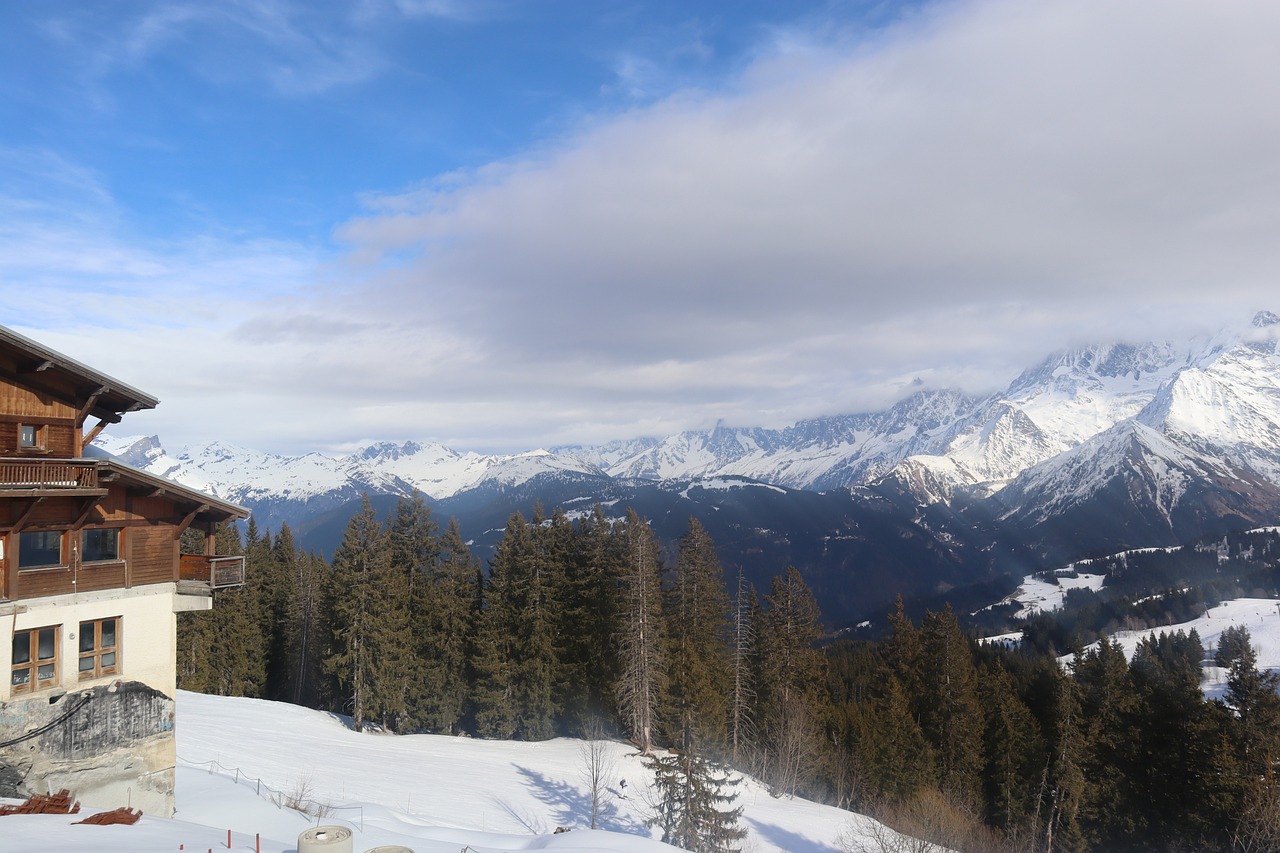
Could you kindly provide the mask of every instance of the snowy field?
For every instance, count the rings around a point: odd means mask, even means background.
[[[1080,588],[1094,590],[1100,590],[1103,586],[1107,576],[1099,574],[1081,574],[1075,577],[1059,576],[1056,584],[1040,579],[1033,575],[1026,576],[1016,592],[1004,600],[1019,603],[1020,608],[1014,617],[1024,619],[1041,612],[1055,611],[1063,606],[1067,592],[1072,589]]]
[[[354,831],[354,853],[397,844],[419,853],[492,853],[533,850],[569,853],[656,853],[675,849],[655,840],[645,821],[652,812],[648,794],[649,774],[629,746],[609,744],[611,791],[600,821],[605,830],[590,831],[582,742],[564,738],[542,743],[501,742],[426,735],[401,736],[352,732],[342,718],[286,704],[181,692],[178,701],[178,812],[174,820],[147,817],[132,827],[77,826],[74,822],[88,815],[0,817],[0,851],[135,853],[139,851],[227,851],[227,831],[231,830],[231,850],[252,851],[259,836],[262,852],[296,851],[298,834],[319,823],[345,826]],[[752,779],[739,786],[746,853],[840,853],[837,837],[843,832],[864,833],[874,824],[868,818],[803,800],[776,799]],[[274,804],[282,795],[304,795],[330,807],[329,816],[318,819]],[[561,825],[573,831],[553,835]]]
[[[1249,630],[1256,652],[1258,669],[1280,671],[1280,600],[1245,598],[1224,602],[1208,610],[1203,616],[1191,621],[1148,630],[1116,632],[1111,638],[1119,642],[1130,659],[1143,638],[1165,632],[1188,631],[1195,629],[1206,651],[1206,659],[1211,661],[1223,631],[1230,626],[1243,626]],[[1225,694],[1227,670],[1214,666],[1205,666],[1202,685],[1207,697],[1220,698]]]

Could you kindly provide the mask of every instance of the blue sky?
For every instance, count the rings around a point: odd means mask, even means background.
[[[880,407],[921,381],[988,391],[1051,349],[1094,338],[1177,335],[1242,321],[1274,301],[1280,250],[1280,8],[1264,3],[947,0],[940,2],[527,2],[428,0],[259,3],[45,2],[0,8],[0,284],[7,296],[0,321],[159,396],[163,405],[114,429],[159,433],[167,446],[221,439],[274,451],[341,450],[371,439],[435,439],[463,449],[507,450],[662,433],[716,422],[779,426],[803,417]]]

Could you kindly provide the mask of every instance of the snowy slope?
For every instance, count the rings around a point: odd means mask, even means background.
[[[589,811],[583,783],[581,741],[566,739],[537,743],[487,741],[440,736],[357,734],[335,716],[281,703],[180,693],[177,706],[178,768],[176,821],[146,817],[135,827],[72,826],[83,816],[0,817],[0,849],[18,851],[124,851],[226,849],[227,830],[231,829],[233,850],[253,850],[257,834],[266,853],[295,851],[297,836],[317,821],[273,804],[272,798],[307,791],[307,798],[332,807],[322,822],[351,828],[357,853],[378,846],[400,845],[421,853],[456,853],[465,847],[474,853],[534,850],[612,853],[657,853],[674,849],[655,840],[647,825],[650,774],[628,746],[609,744],[613,769],[609,799],[602,810],[604,830],[587,830]],[[749,778],[738,790],[748,837],[743,848],[758,853],[836,853],[836,836],[847,830],[863,834],[874,824],[867,817],[802,800],[775,799]],[[551,834],[560,826],[572,828],[568,833]]]

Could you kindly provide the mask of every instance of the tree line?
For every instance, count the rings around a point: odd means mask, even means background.
[[[331,561],[298,550],[287,526],[273,537],[250,522],[243,543],[233,527],[219,533],[219,551],[246,555],[248,583],[240,590],[218,591],[215,609],[180,619],[179,687],[208,693],[265,697],[350,714],[355,726],[529,740],[608,733],[629,739],[654,767],[661,803],[655,819],[668,841],[691,851],[733,850],[741,834],[732,805],[733,771],[750,772],[782,797],[800,794],[875,815],[910,834],[957,850],[1269,850],[1280,841],[1280,787],[1272,773],[1280,748],[1280,700],[1275,677],[1259,673],[1247,633],[1221,645],[1229,675],[1226,700],[1207,701],[1200,690],[1201,643],[1195,635],[1168,634],[1143,641],[1131,662],[1114,641],[1080,649],[1067,667],[1033,649],[981,644],[966,635],[949,606],[914,625],[899,606],[879,642],[833,642],[823,647],[818,607],[798,570],[785,567],[763,595],[719,564],[712,539],[695,519],[670,552],[636,512],[611,521],[600,507],[573,521],[561,510],[512,516],[486,570],[471,553],[455,520],[440,529],[423,500],[404,500],[383,524],[366,498]]]

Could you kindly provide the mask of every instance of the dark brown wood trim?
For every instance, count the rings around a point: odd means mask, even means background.
[[[82,453],[103,430],[108,425],[108,421],[104,419],[100,419],[98,423],[81,441],[81,451]]]
[[[209,504],[202,504],[187,514],[175,529],[173,536],[174,540],[180,539],[181,535],[190,525],[199,513],[209,510],[211,508]]]

